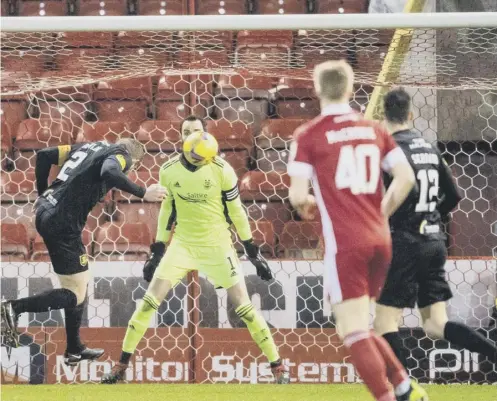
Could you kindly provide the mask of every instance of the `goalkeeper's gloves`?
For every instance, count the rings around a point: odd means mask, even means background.
[[[150,245],[150,255],[147,260],[143,268],[143,277],[146,282],[150,282],[152,279],[156,269],[165,253],[166,245],[162,242],[156,242]]]
[[[252,264],[256,267],[257,275],[263,280],[268,281],[272,279],[273,277],[272,273],[267,262],[260,253],[259,247],[254,243],[252,239],[245,241],[243,241],[243,245],[245,249],[245,253]]]

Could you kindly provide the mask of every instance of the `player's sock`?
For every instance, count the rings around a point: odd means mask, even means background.
[[[381,354],[371,333],[364,331],[351,333],[344,338],[344,344],[348,349],[351,356],[351,360],[357,371],[366,385],[377,401],[388,401],[395,400],[395,396],[391,390],[387,378],[387,366]]]
[[[386,340],[382,337],[372,333],[372,338],[374,338],[377,348],[386,364],[387,370],[387,375],[390,382],[394,387],[395,393],[397,395],[403,395],[409,391],[411,382],[405,369]]]
[[[84,302],[74,308],[67,308],[64,310],[65,314],[65,324],[66,334],[67,348],[67,352],[73,354],[77,354],[83,350],[84,346],[81,341],[80,336],[80,329],[83,315],[87,300],[86,298]]]
[[[387,341],[394,353],[397,358],[407,371],[407,356],[402,341],[401,337],[398,331],[395,332],[392,332],[383,334],[383,338]]]
[[[53,310],[72,308],[76,307],[77,301],[76,295],[70,290],[62,288],[63,289],[55,289],[44,292],[40,294],[12,301],[12,306],[16,314],[20,314],[26,312],[38,313]]]
[[[159,307],[159,302],[155,297],[148,293],[147,292],[144,296],[142,301],[137,309],[133,314],[129,322],[123,344],[123,353],[133,354],[137,346],[143,337],[149,325],[150,320],[155,312],[156,313]]]
[[[450,321],[446,323],[444,330],[444,339],[454,344],[464,348],[470,351],[479,353],[487,357],[492,363],[497,363],[497,347],[492,342],[476,331],[464,324]]]
[[[237,314],[245,323],[253,339],[267,358],[270,363],[277,363],[280,358],[279,353],[267,323],[263,317],[256,311],[251,303],[250,303],[239,306],[235,311]]]

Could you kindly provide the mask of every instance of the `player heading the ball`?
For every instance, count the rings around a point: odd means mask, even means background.
[[[391,256],[391,241],[387,218],[398,208],[413,186],[415,181],[413,172],[402,151],[388,133],[377,123],[366,120],[348,105],[353,92],[354,75],[351,66],[344,61],[331,61],[317,65],[314,71],[314,85],[321,102],[321,115],[296,130],[288,172],[291,177],[290,201],[297,210],[304,211],[304,217],[314,199],[309,193],[311,179],[322,221],[325,250],[323,290],[326,300],[330,302],[336,319],[337,331],[351,355],[352,363],[377,401],[407,400],[412,401],[427,400],[426,393],[418,384],[413,383],[385,340],[369,331],[369,301],[378,296],[385,279]],[[383,199],[382,170],[393,174],[393,182]],[[388,382],[393,385],[394,392]]]
[[[79,332],[87,298],[87,288],[90,276],[86,251],[81,236],[88,216],[92,209],[105,195],[109,190],[116,188],[151,202],[162,200],[167,192],[157,183],[147,188],[140,187],[126,176],[143,157],[145,153],[144,147],[139,141],[132,139],[121,139],[115,145],[104,141],[46,148],[37,152],[35,169],[37,189],[39,196],[35,203],[36,229],[42,237],[50,256],[54,271],[57,275],[62,288],[49,290],[29,297],[11,301],[5,301],[1,303],[2,332],[5,342],[12,347],[18,347],[17,321],[19,314],[27,312],[37,313],[51,310],[64,309],[67,346],[64,357],[65,364],[74,365],[83,360],[95,360],[105,352],[101,349],[92,349],[85,347],[80,338]],[[55,181],[49,187],[48,178],[52,165],[61,166],[60,171]]]
[[[168,196],[163,202],[160,210],[156,242],[151,245],[151,252],[143,270],[144,278],[150,285],[140,304],[130,320],[124,340],[120,359],[111,372],[102,378],[102,383],[112,384],[125,379],[125,373],[132,355],[143,337],[151,319],[170,290],[180,282],[189,271],[196,270],[205,274],[218,287],[225,288],[238,316],[243,320],[255,342],[269,361],[276,383],[289,383],[289,373],[282,363],[271,333],[265,320],[253,306],[249,297],[240,263],[233,245],[230,227],[233,224],[245,248],[246,254],[256,269],[258,276],[264,280],[272,280],[272,274],[267,263],[260,254],[258,246],[254,244],[247,215],[240,200],[236,173],[226,161],[217,156],[218,146],[214,137],[204,131],[202,121],[195,117],[189,117],[182,124],[183,153],[165,163],[160,170],[160,184],[168,190]]]

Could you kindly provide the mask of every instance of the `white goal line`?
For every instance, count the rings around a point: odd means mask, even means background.
[[[19,17],[0,17],[0,24],[2,32],[57,32],[80,31],[163,31],[254,30],[287,30],[310,29],[385,29],[408,28],[468,28],[497,27],[497,12],[475,12],[471,13],[411,13],[369,14],[310,14],[276,15],[241,15],[175,16],[115,16]]]

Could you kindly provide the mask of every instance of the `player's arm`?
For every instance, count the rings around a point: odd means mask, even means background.
[[[261,255],[258,246],[254,243],[248,217],[244,209],[239,195],[238,180],[236,173],[230,165],[226,163],[223,170],[222,197],[227,209],[229,217],[235,228],[239,237],[243,244],[246,253],[250,261],[256,268],[258,276],[264,280],[271,280],[273,277],[267,261]]]
[[[170,240],[172,228],[176,220],[176,210],[173,196],[171,192],[162,202],[158,219],[158,225],[155,242],[151,244],[149,257],[146,262],[143,269],[143,276],[146,282],[150,282],[152,279],[155,271],[165,253],[166,245]],[[161,168],[159,175],[159,183],[162,188],[167,188],[167,184],[166,169]]]
[[[306,141],[302,140],[302,136],[297,133],[294,136],[298,139],[292,143],[290,151],[290,160],[288,164],[287,171],[291,179],[289,191],[289,199],[291,204],[299,213],[302,217],[306,218],[307,213],[305,210],[309,203],[311,198],[309,193],[310,189],[310,181],[314,173],[314,168],[312,164],[312,153],[309,145]]]
[[[462,197],[450,169],[443,158],[439,155],[440,160],[439,169],[439,183],[441,200],[438,208],[441,215],[445,216],[451,212],[457,205],[461,201]]]
[[[131,194],[140,198],[144,198],[146,192],[145,188],[138,185],[132,181],[127,177],[126,173],[130,168],[132,164],[131,158],[127,155],[119,154],[114,154],[105,159],[102,165],[100,174],[102,179],[106,182],[108,188],[115,188]]]
[[[402,149],[398,147],[393,138],[388,133],[383,132],[385,139],[385,151],[381,166],[383,170],[392,176],[392,180],[383,198],[381,206],[383,214],[389,218],[402,204],[412,189],[415,184],[415,175]]]
[[[55,147],[51,147],[42,149],[37,152],[35,171],[37,190],[39,195],[45,192],[48,187],[48,179],[52,165],[62,166],[68,158],[71,151],[82,145],[81,143],[76,145],[63,145]]]

